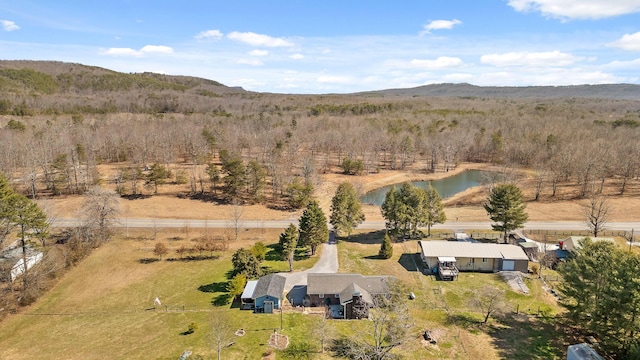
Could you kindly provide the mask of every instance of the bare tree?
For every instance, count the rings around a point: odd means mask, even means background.
[[[221,356],[222,350],[232,344],[235,333],[231,324],[231,320],[225,310],[221,309],[215,309],[212,313],[212,341],[217,353],[217,359],[220,360]]]
[[[486,324],[491,316],[500,315],[505,313],[507,308],[507,304],[505,300],[505,291],[501,289],[487,285],[477,290],[474,295],[470,300],[470,305],[480,311],[484,318],[483,323]]]
[[[406,301],[407,290],[397,281],[389,279],[389,296],[375,296],[371,307],[367,307],[362,310],[367,311],[370,322],[365,330],[349,337],[343,337],[335,341],[333,346],[338,355],[352,359],[369,359],[382,360],[395,358],[391,351],[402,344],[408,339],[410,330],[413,324]]]
[[[120,213],[119,195],[113,191],[104,189],[97,187],[93,187],[85,194],[85,198],[82,207],[82,218],[85,226],[91,229],[95,229],[98,235],[102,241],[108,240],[112,234],[112,230],[118,221]]]
[[[607,196],[600,194],[596,194],[594,191],[582,206],[586,221],[589,228],[594,237],[598,237],[598,234],[604,230],[609,219],[610,204]]]
[[[239,231],[242,226],[243,226],[243,222],[242,219],[244,210],[241,204],[237,200],[233,200],[232,202],[232,206],[231,221],[233,227],[235,231],[235,240],[237,241],[238,239]]]

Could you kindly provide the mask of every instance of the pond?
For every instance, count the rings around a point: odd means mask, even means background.
[[[467,170],[455,175],[438,180],[424,181],[416,181],[411,183],[415,186],[426,189],[429,184],[436,189],[443,199],[453,196],[467,189],[486,183],[488,179],[495,178],[499,173],[477,170]],[[402,184],[395,184],[370,191],[360,198],[362,203],[380,206],[383,202],[388,191],[395,186],[399,188]]]

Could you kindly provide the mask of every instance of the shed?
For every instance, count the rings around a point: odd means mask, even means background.
[[[531,260],[537,260],[538,249],[538,245],[536,242],[528,241],[530,242],[524,241],[523,242],[519,242],[517,245],[521,247],[529,258]]]
[[[598,242],[603,241],[614,243],[616,241],[612,238],[608,237],[599,237],[577,236],[569,236],[569,237],[561,241],[562,245],[562,249],[570,251],[573,251],[581,249],[583,241],[587,238],[594,242]]]
[[[252,297],[254,301],[254,308],[256,312],[272,313],[274,309],[279,309],[283,295],[286,278],[277,274],[270,274],[260,278],[257,282]]]
[[[258,282],[258,280],[251,280],[247,282],[247,283],[241,296],[241,310],[254,310],[254,304],[253,295]]]

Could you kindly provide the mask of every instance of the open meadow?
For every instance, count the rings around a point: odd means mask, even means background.
[[[254,359],[274,353],[280,358],[287,357],[267,346],[269,335],[276,329],[289,337],[291,344],[307,344],[319,352],[321,316],[286,308],[281,319],[279,314],[253,314],[227,302],[225,287],[231,267],[230,256],[234,250],[261,241],[268,245],[276,243],[279,231],[254,229],[243,231],[239,240],[231,243],[230,249],[205,260],[179,261],[174,251],[154,262],[152,233],[132,232],[129,239],[119,236],[105,244],[60,279],[55,287],[34,304],[15,315],[6,318],[0,326],[0,358],[25,359],[98,359],[127,358],[176,359],[185,349],[193,352],[193,358],[210,358],[216,356],[212,325],[213,319],[222,310],[232,329],[245,329],[245,336],[233,338],[234,344],[223,350],[223,358]],[[347,241],[338,242],[340,273],[385,274],[398,277],[417,298],[409,301],[413,324],[410,338],[395,351],[407,358],[487,359],[518,358],[545,359],[562,356],[563,338],[553,318],[560,310],[552,296],[543,291],[539,280],[526,278],[526,283],[531,291],[528,295],[513,293],[497,274],[462,273],[456,282],[442,282],[421,273],[416,257],[417,245],[415,241],[394,244],[394,256],[386,261],[377,258],[382,232],[358,232]],[[492,320],[486,325],[480,325],[481,315],[469,306],[468,301],[474,290],[485,284],[506,290],[510,313],[504,320]],[[325,329],[327,337],[366,331],[369,321],[330,320]],[[172,249],[189,241],[182,230],[161,230],[157,237]],[[285,271],[287,263],[267,256],[266,266],[275,271]],[[438,337],[437,345],[428,344],[420,335],[427,329]],[[317,257],[294,263],[296,271],[311,267]],[[186,334],[190,323],[198,324],[192,334]],[[329,352],[315,358],[331,358]],[[198,236],[197,231],[191,230],[191,237]],[[157,296],[162,305],[153,303]]]

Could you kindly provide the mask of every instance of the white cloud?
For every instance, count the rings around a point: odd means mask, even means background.
[[[411,68],[412,67],[426,69],[439,69],[446,68],[462,66],[463,62],[460,58],[454,57],[450,57],[442,56],[434,60],[422,59],[414,59],[410,61]]]
[[[147,45],[138,50],[130,48],[110,48],[105,50],[101,50],[99,53],[103,55],[117,56],[134,57],[142,57],[146,55],[153,54],[172,54],[174,50],[170,47],[166,46],[151,45]]]
[[[608,45],[620,48],[624,50],[633,51],[640,51],[640,32],[637,32],[633,34],[626,34],[621,38]]]
[[[640,0],[509,0],[508,5],[518,12],[539,12],[548,17],[566,19],[599,19],[640,12]]]
[[[255,59],[241,59],[237,60],[237,63],[240,64],[255,66],[259,66],[263,65],[263,62],[259,60]]]
[[[344,84],[348,84],[354,81],[351,77],[343,76],[330,76],[324,75],[326,76],[319,76],[316,80],[321,83],[329,83]]]
[[[548,52],[513,52],[498,54],[481,55],[481,62],[483,63],[500,67],[511,66],[533,66],[542,67],[565,66],[573,64],[577,61],[583,60],[584,58],[574,56],[570,54],[557,51],[552,51]]]
[[[265,50],[253,50],[249,52],[249,55],[254,56],[265,56],[269,54],[269,52]]]
[[[155,45],[147,45],[140,49],[140,51],[144,54],[152,53],[159,54],[169,54],[173,53],[173,49],[171,47],[165,46],[159,45],[161,46]]]
[[[222,38],[223,37],[223,33],[221,31],[217,30],[207,30],[201,32],[194,37],[197,39],[205,39],[218,40]]]
[[[299,53],[295,53],[297,54],[293,54],[289,56],[289,58],[297,60],[300,60],[304,58],[304,55],[303,55]]]
[[[20,29],[20,27],[12,21],[6,20],[0,20],[0,25],[1,25],[3,30],[9,32],[14,31]]]
[[[435,20],[426,25],[424,25],[424,30],[420,33],[423,34],[430,34],[432,30],[448,29],[452,29],[455,25],[458,25],[462,23],[460,20],[454,19],[452,20]]]
[[[230,39],[238,41],[254,46],[279,47],[290,47],[294,45],[293,43],[287,40],[280,38],[276,38],[266,35],[262,34],[258,34],[251,32],[232,32],[226,36]]]

